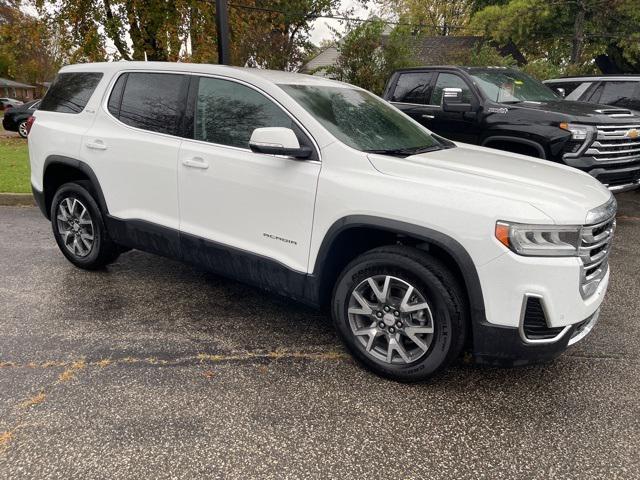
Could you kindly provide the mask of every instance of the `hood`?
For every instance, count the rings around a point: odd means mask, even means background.
[[[415,155],[404,158],[370,154],[369,159],[373,166],[381,173],[394,176],[455,189],[461,192],[474,192],[528,203],[544,213],[558,224],[584,224],[588,211],[604,204],[612,197],[609,190],[588,174],[572,168],[547,161],[487,148],[457,143],[457,147]]]
[[[627,109],[592,103],[563,100],[558,101],[538,102],[525,102],[513,104],[496,104],[503,108],[507,108],[510,113],[522,112],[526,111],[547,112],[553,114],[554,120],[595,125],[610,124],[617,124],[640,123],[640,117],[637,112],[633,112]]]

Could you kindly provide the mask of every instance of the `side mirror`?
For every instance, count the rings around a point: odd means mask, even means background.
[[[442,107],[443,111],[448,112],[468,112],[472,110],[472,105],[469,103],[462,103],[462,89],[457,87],[448,87],[443,89],[442,100]]]
[[[564,88],[558,87],[554,90],[560,95],[560,97],[564,98],[566,95],[566,90]]]
[[[255,129],[252,134],[249,143],[249,147],[253,152],[267,154],[288,156],[301,159],[309,158],[312,152],[311,148],[304,146],[300,146],[299,142],[293,130],[289,128],[277,127],[265,127]]]

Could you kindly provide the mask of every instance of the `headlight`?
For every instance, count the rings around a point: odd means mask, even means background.
[[[559,126],[563,129],[569,131],[573,140],[578,140],[583,141],[587,139],[595,130],[593,126],[587,125],[572,124],[570,123],[562,122]]]
[[[560,257],[577,256],[579,247],[581,226],[573,226],[531,225],[505,222],[496,222],[495,237],[505,246],[517,254],[525,256],[549,256]]]

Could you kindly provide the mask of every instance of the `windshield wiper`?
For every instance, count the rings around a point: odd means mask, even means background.
[[[373,149],[365,150],[365,152],[370,153],[389,155],[396,156],[401,156],[403,157],[423,153],[435,151],[443,149],[443,146],[437,145],[430,145],[432,146],[413,147],[397,149]]]

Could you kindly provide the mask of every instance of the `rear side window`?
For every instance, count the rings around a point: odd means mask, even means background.
[[[433,75],[431,72],[417,72],[415,73],[404,73],[400,75],[396,84],[394,93],[390,101],[408,103],[427,104],[429,86]]]
[[[640,82],[624,81],[617,82],[606,82],[598,103],[620,107],[634,109],[640,109]]]
[[[280,108],[265,96],[253,89],[235,82],[213,78],[201,77],[199,81],[195,112],[195,122],[194,139],[218,144],[244,148],[249,148],[249,141],[254,129],[265,127],[282,127],[295,129],[295,125],[289,116]]]
[[[108,106],[109,111],[122,122],[131,126],[149,131],[174,135],[179,135],[181,118],[185,106],[188,77],[184,75],[160,73],[129,73],[120,77],[114,86],[109,99]]]
[[[39,110],[76,114],[82,112],[103,75],[102,73],[84,72],[79,72],[75,73],[61,73],[57,75],[56,79],[47,92],[40,105]]]
[[[584,82],[577,87],[566,95],[565,99],[575,101],[583,101],[583,95],[585,95],[587,91],[593,84],[593,82]]]

